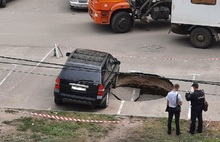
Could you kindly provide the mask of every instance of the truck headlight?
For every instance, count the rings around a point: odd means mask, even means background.
[[[93,14],[95,15],[93,16],[98,17],[98,14],[96,13]]]

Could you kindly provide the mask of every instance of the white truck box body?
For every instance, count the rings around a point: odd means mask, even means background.
[[[215,5],[199,4],[194,4],[190,1],[192,0],[172,0],[172,4],[171,23],[178,24],[182,24],[197,25],[213,27],[220,27],[220,0],[216,0],[216,4]]]

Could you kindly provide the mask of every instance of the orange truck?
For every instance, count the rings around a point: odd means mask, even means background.
[[[149,22],[149,20],[148,19],[150,15],[153,20],[165,19],[165,20],[169,19],[171,12],[171,0],[89,0],[88,10],[91,17],[96,24],[103,24],[110,25],[113,31],[117,33],[124,33],[130,31],[135,23],[135,19],[139,19],[143,22]]]

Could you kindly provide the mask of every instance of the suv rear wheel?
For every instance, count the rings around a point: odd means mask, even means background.
[[[111,91],[108,91],[106,95],[106,97],[104,101],[100,106],[102,108],[107,108],[109,104],[109,92]]]
[[[0,7],[6,7],[6,0],[0,0]]]
[[[56,105],[62,105],[63,104],[63,100],[61,98],[55,97],[54,96],[54,101]]]

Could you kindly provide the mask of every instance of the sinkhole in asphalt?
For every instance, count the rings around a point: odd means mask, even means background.
[[[146,101],[159,99],[165,97],[170,90],[172,90],[173,85],[171,81],[170,80],[160,76],[153,74],[148,74],[132,72],[133,73],[120,73],[118,76],[117,86],[116,88],[111,90],[112,95],[115,96],[116,99],[120,100],[131,101],[135,102],[136,101]]]

